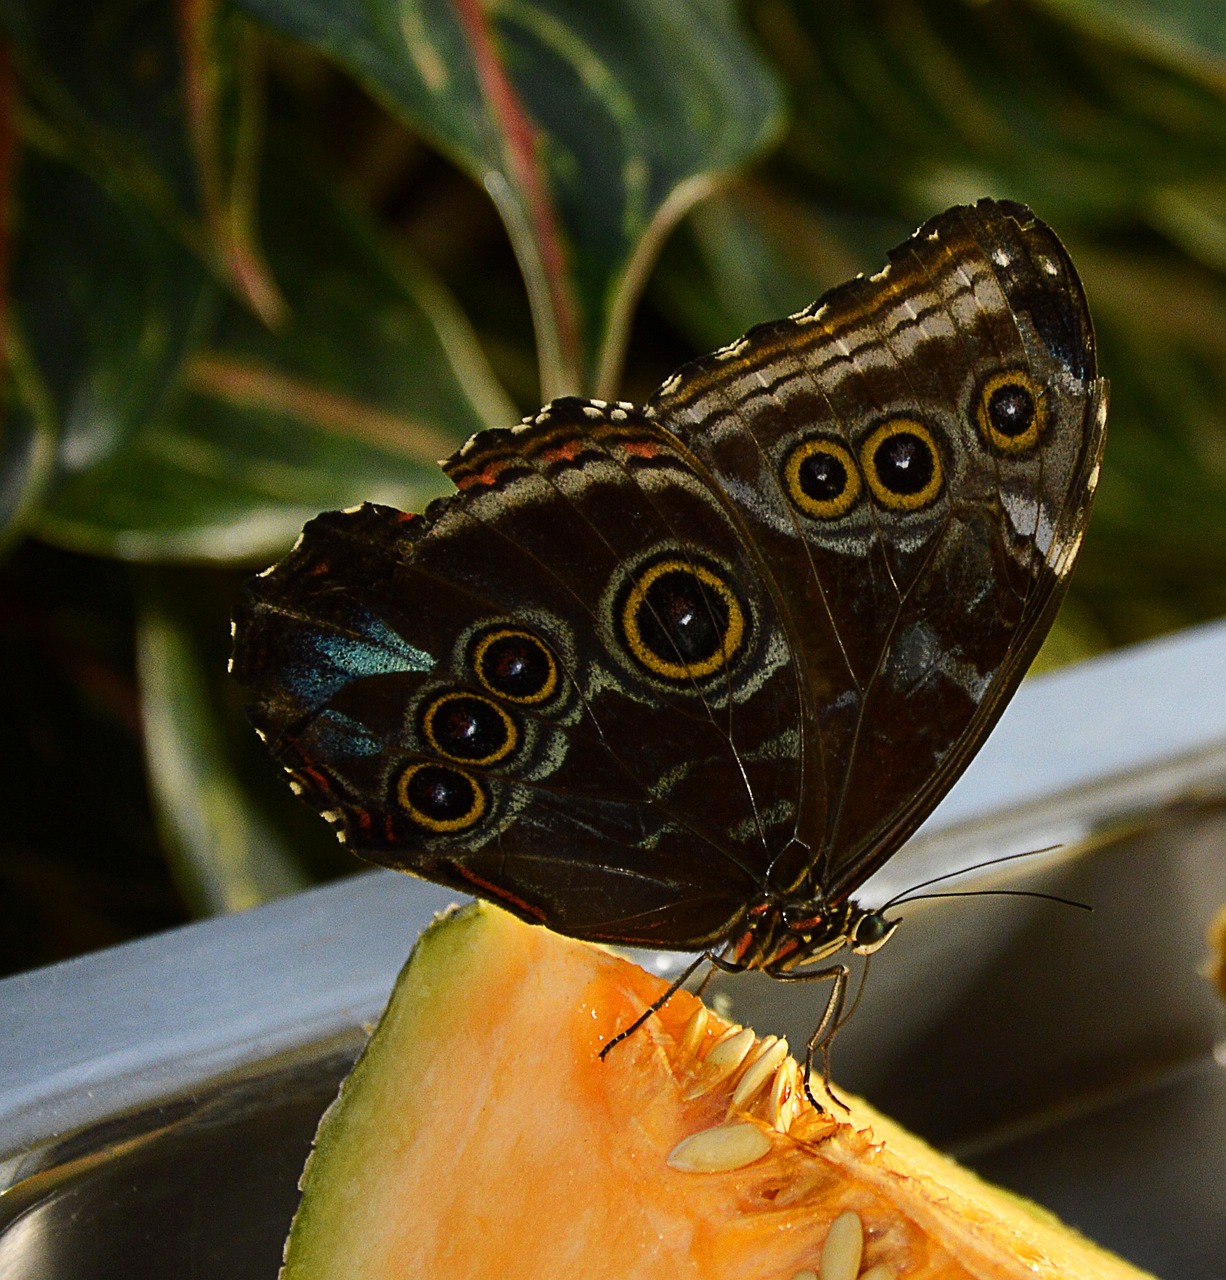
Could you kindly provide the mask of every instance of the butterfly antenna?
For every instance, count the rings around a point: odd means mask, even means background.
[[[918,890],[987,868],[1026,858],[1034,857],[1062,848],[1058,843],[1038,849],[1005,855],[942,874],[914,885],[894,896],[878,909],[886,912],[890,907],[909,901],[921,900],[915,895]],[[964,896],[989,892],[1003,892],[1005,891],[967,891]],[[955,895],[921,895],[925,897],[948,896]],[[1030,891],[1012,891],[1025,894]],[[1036,893],[1032,896],[1049,896]]]
[[[939,891],[934,893],[919,894],[900,900],[906,902],[911,902],[929,899],[984,896],[1000,896],[1023,897],[1041,899],[1091,912],[1095,909],[1088,903],[1041,891],[1014,889],[1004,889],[992,890]]]

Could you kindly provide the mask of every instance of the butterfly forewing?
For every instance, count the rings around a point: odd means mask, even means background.
[[[790,606],[808,697],[805,796],[822,795],[802,827],[813,861],[778,868],[839,901],[900,845],[944,794],[986,736],[1042,640],[1071,568],[1070,549],[1083,532],[1103,437],[1103,384],[1097,379],[1090,319],[1074,268],[1053,233],[1020,206],[985,203],[940,215],[892,253],[886,271],[839,288],[796,317],[755,330],[740,342],[681,371],[651,401],[651,410],[681,436],[736,504]]]

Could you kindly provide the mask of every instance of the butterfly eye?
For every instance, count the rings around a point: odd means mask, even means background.
[[[519,739],[518,728],[510,715],[490,699],[477,695],[460,692],[450,692],[443,694],[427,704],[422,716],[422,734],[439,754],[454,760],[484,766],[504,759],[514,751]]]
[[[854,505],[862,490],[861,478],[851,453],[839,442],[826,439],[811,439],[800,442],[789,454],[784,465],[784,478],[789,498],[802,513],[821,519],[832,519],[842,516]]]
[[[874,496],[886,508],[897,511],[915,511],[931,505],[941,491],[943,480],[941,459],[931,432],[925,425],[913,419],[897,418],[881,424],[869,435],[861,450],[862,464]]]
[[[990,377],[979,390],[976,409],[977,422],[981,433],[990,446],[1003,453],[1018,454],[1032,449],[1043,435],[1047,421],[1047,401],[1042,387],[1022,371],[1007,371]]]
[[[559,669],[554,655],[545,643],[532,633],[515,628],[498,627],[485,632],[478,637],[472,649],[471,662],[478,679],[487,690],[511,702],[533,704],[545,701],[556,691],[559,680]]]
[[[900,922],[899,920],[887,920],[880,911],[865,912],[856,922],[850,941],[854,952],[861,955],[868,955],[878,950],[893,933]]]
[[[480,784],[466,772],[446,766],[429,763],[415,763],[403,771],[396,784],[396,795],[401,808],[416,823],[435,833],[445,833],[461,831],[473,826],[482,818],[488,807],[487,796]]]
[[[640,572],[623,597],[618,613],[622,639],[635,659],[650,672],[669,681],[687,682],[714,674],[732,663],[746,639],[746,611],[725,577],[707,565],[668,556],[653,563]]]

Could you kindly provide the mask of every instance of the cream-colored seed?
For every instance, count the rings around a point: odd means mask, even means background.
[[[692,1058],[696,1053],[704,1038],[709,1020],[708,1010],[705,1005],[699,1004],[685,1027],[679,1050],[679,1057],[686,1059]]]
[[[767,1034],[763,1039],[758,1040],[744,1061],[743,1067],[747,1070],[760,1060],[778,1042],[779,1038],[773,1034]]]
[[[771,1043],[756,1057],[745,1071],[734,1092],[732,1102],[733,1107],[746,1107],[764,1089],[788,1054],[788,1042],[784,1039],[779,1039]]]
[[[755,1064],[778,1042],[778,1037],[771,1033],[759,1040],[756,1040],[750,1050],[734,1073],[733,1078],[743,1080],[745,1075],[754,1069]]]
[[[787,1133],[801,1109],[801,1094],[800,1069],[795,1060],[789,1057],[781,1065],[772,1090],[772,1124],[780,1132]],[[778,1101],[776,1115],[776,1096]]]
[[[753,1163],[768,1153],[771,1148],[771,1141],[767,1133],[754,1124],[742,1121],[715,1126],[689,1136],[677,1144],[666,1159],[671,1168],[685,1172],[725,1172],[741,1168]]]
[[[767,1117],[776,1130],[787,1131],[780,1128],[785,1104],[790,1097],[790,1078],[786,1061],[778,1065],[773,1078],[767,1108]]]
[[[683,1094],[683,1100],[690,1101],[702,1096],[711,1091],[740,1067],[755,1041],[755,1035],[751,1029],[740,1029],[736,1034],[717,1043],[708,1054],[704,1062],[702,1072],[691,1087]]]
[[[832,1222],[822,1249],[819,1271],[820,1280],[857,1280],[863,1253],[863,1227],[859,1215],[853,1211],[845,1211]]]
[[[752,1029],[743,1028],[731,1036],[718,1042],[708,1054],[705,1065],[712,1069],[729,1072],[736,1070],[744,1060],[757,1039]]]
[[[895,1280],[896,1274],[893,1268],[884,1263],[879,1263],[862,1273],[858,1280]]]

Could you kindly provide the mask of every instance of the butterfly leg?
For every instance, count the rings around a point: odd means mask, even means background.
[[[830,1046],[837,1031],[843,1024],[843,1013],[850,974],[847,964],[839,964],[813,971],[779,971],[770,975],[780,980],[805,982],[828,981],[833,985],[825,1008],[817,1026],[807,1042],[804,1073],[804,1090],[809,1101],[820,1111],[825,1110],[814,1095],[810,1083],[815,1055],[820,1054],[822,1062],[822,1074],[825,1091],[831,1100],[844,1111],[850,1110],[832,1089],[830,1081]]]
[[[650,1017],[658,1012],[685,983],[704,962],[718,963],[717,957],[708,953],[703,953],[684,969],[671,985],[628,1026],[612,1038],[600,1051],[598,1056],[602,1061],[614,1047],[635,1033]]]

